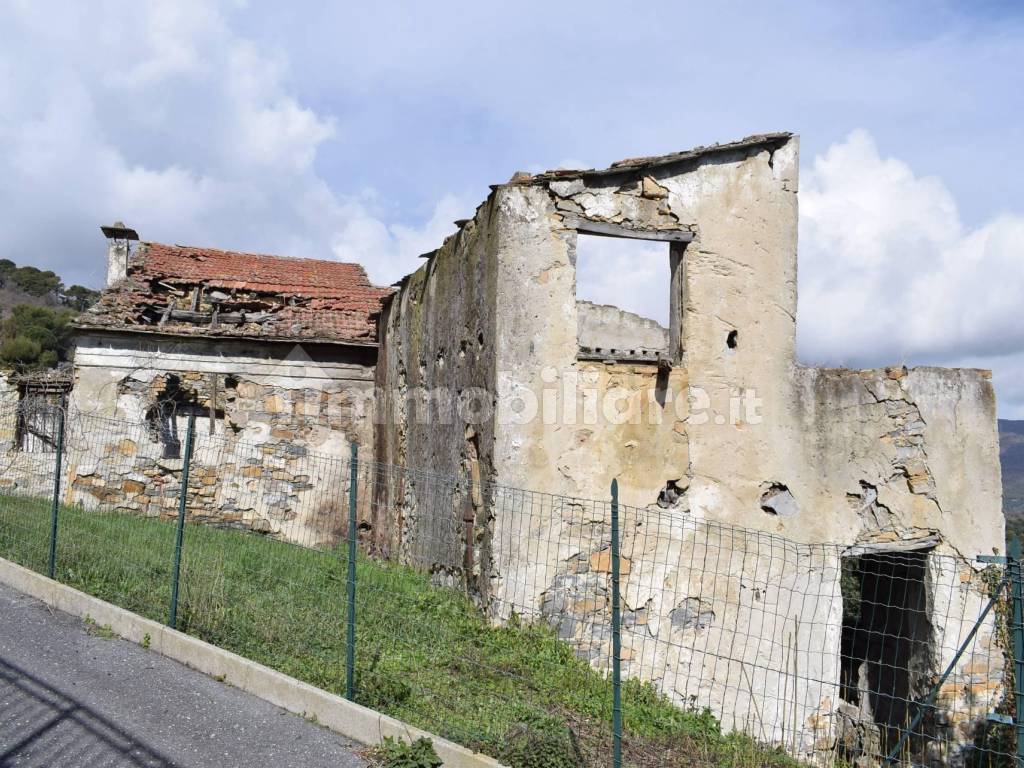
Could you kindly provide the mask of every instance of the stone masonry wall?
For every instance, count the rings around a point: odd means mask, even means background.
[[[798,149],[795,137],[774,137],[648,169],[629,166],[581,178],[519,178],[497,187],[456,239],[487,229],[487,240],[473,261],[495,291],[475,297],[490,303],[461,311],[491,318],[496,330],[493,378],[484,384],[495,397],[493,443],[481,442],[496,488],[527,488],[553,497],[541,504],[500,492],[484,500],[492,528],[488,607],[498,622],[515,613],[549,621],[596,666],[606,666],[607,576],[593,567],[608,544],[607,522],[581,499],[607,499],[611,479],[619,479],[628,547],[639,546],[624,581],[629,672],[654,683],[682,703],[709,705],[728,727],[751,729],[756,720],[761,737],[812,757],[832,747],[841,710],[838,682],[842,617],[840,557],[870,547],[935,553],[930,623],[934,630],[933,672],[949,661],[987,596],[975,553],[1000,553],[1003,537],[994,398],[985,372],[897,368],[871,371],[821,370],[799,366],[795,356]],[[670,349],[671,368],[581,361],[575,267],[576,221],[645,231],[692,233],[693,241],[673,251],[682,261],[671,287],[680,349]],[[434,324],[438,308],[466,307],[450,276],[460,269],[461,250],[444,247],[406,283],[392,304],[417,307],[414,316],[393,315],[383,331],[383,347]],[[456,473],[460,461],[410,437],[408,422],[400,418],[383,429],[390,453],[412,468]],[[998,648],[990,621],[980,630],[978,652],[960,666],[994,671],[964,692],[981,712],[999,696]],[[787,559],[771,552],[778,542],[833,546],[813,562],[776,570]],[[566,399],[582,381],[613,407],[588,423],[584,404]],[[555,402],[554,414],[523,418],[522,402],[542,403]],[[436,369],[436,341],[416,356],[421,372]],[[952,751],[968,742],[978,720],[958,724]],[[794,673],[787,645],[816,652]],[[711,529],[732,532],[725,544],[712,546],[705,537]],[[445,525],[450,511],[436,508],[434,525]],[[643,530],[635,546],[629,533]]]
[[[188,416],[196,415],[196,437],[187,511],[191,519],[253,530],[310,545],[330,544],[342,532],[350,441],[369,446],[373,415],[372,369],[363,355],[348,353],[315,356],[287,351],[275,355],[221,343],[215,350],[195,341],[169,346],[110,337],[82,338],[76,353],[74,386],[68,424],[64,501],[92,508],[111,508],[151,516],[173,516],[176,512]],[[52,471],[52,455],[21,454],[8,456],[10,467],[3,480],[6,487],[27,489]],[[178,450],[167,450],[170,436]]]
[[[396,556],[444,575],[445,581],[464,584],[485,601],[490,590],[489,559],[491,516],[478,495],[465,487],[450,489],[450,480],[431,476],[436,473],[485,481],[492,477],[496,320],[493,310],[496,286],[493,222],[486,204],[433,254],[424,267],[406,278],[400,293],[386,306],[381,320],[382,340],[376,382],[380,399],[374,456],[379,462],[412,470],[387,477],[376,485],[374,543],[377,554]]]

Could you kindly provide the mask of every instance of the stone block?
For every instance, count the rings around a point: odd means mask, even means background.
[[[610,547],[591,554],[589,563],[591,571],[598,573],[612,573],[611,549]],[[620,575],[624,576],[630,574],[631,563],[629,559],[620,556]]]
[[[135,496],[145,491],[146,487],[144,484],[133,480],[125,480],[122,484],[122,491],[129,496]]]

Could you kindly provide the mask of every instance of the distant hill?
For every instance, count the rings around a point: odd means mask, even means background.
[[[20,372],[52,367],[64,361],[70,331],[69,324],[77,312],[84,310],[98,299],[98,292],[78,285],[65,287],[60,277],[51,271],[28,266],[19,266],[9,259],[0,259],[0,369]]]
[[[40,307],[64,307],[78,311],[84,310],[98,299],[98,292],[79,285],[65,287],[60,277],[52,271],[39,269],[31,266],[20,266],[8,259],[0,259],[0,321],[12,313],[14,307],[21,305]]]
[[[1024,421],[999,420],[1000,452],[1002,470],[1004,501],[1004,511],[1007,517],[1024,520]]]

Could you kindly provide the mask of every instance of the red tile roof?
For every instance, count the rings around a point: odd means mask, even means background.
[[[192,335],[209,335],[367,343],[376,341],[376,320],[382,301],[393,289],[372,286],[363,267],[353,263],[281,257],[157,243],[141,243],[130,259],[128,279],[105,291],[97,305],[81,316],[78,326],[112,328]],[[203,287],[203,298],[197,314],[190,311],[194,287]],[[211,323],[214,305],[210,303],[211,293],[216,300],[217,312],[228,321]]]

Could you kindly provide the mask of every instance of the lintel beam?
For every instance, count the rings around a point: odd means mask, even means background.
[[[565,224],[581,233],[592,235],[621,238],[683,243],[690,243],[694,238],[694,233],[686,230],[639,230],[608,222],[601,222],[573,217],[565,217]]]

